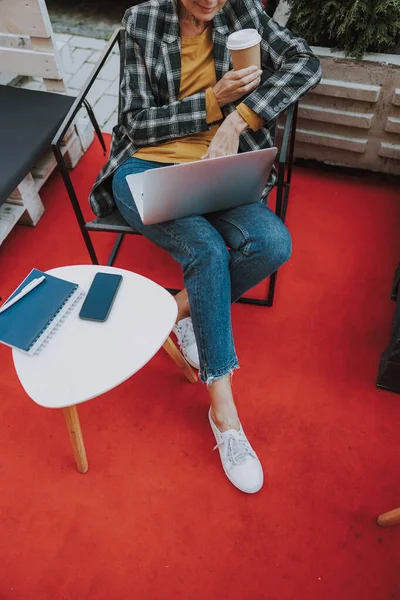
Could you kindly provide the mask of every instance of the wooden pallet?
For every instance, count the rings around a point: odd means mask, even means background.
[[[56,167],[56,161],[52,151],[48,150],[14,191],[0,209],[0,246],[15,224],[35,226],[44,212],[44,207],[39,192]],[[67,167],[74,168],[93,141],[94,135],[93,129],[89,121],[84,119],[79,119],[77,123],[71,128],[64,139],[62,151]]]
[[[62,64],[53,39],[53,32],[45,0],[0,0],[0,70],[5,84],[4,76],[9,75],[10,81],[14,83],[15,77],[38,77],[42,79],[45,87],[48,91],[65,92],[65,88]],[[0,208],[0,245],[16,223],[33,226],[38,222],[44,211],[43,204],[40,197],[40,190],[56,166],[56,162],[51,151],[47,151],[7,200]],[[64,139],[63,153],[68,167],[73,168],[93,141],[93,129],[88,119],[82,122],[79,118]]]
[[[0,245],[11,231],[16,223],[19,221],[26,209],[22,206],[13,205],[5,203],[0,206]]]

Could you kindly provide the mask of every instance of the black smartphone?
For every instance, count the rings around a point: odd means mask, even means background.
[[[108,317],[122,279],[121,275],[106,273],[97,273],[94,278],[81,309],[79,315],[80,318],[90,320],[104,322]]]

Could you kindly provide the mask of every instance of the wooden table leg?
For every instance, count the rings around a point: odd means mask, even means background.
[[[165,350],[179,368],[181,368],[185,376],[189,382],[194,383],[198,381],[196,374],[192,368],[183,356],[179,350],[170,337],[169,336],[163,346]]]
[[[396,524],[400,524],[400,508],[391,511],[380,515],[377,520],[378,525],[385,527],[391,526]]]
[[[88,463],[78,414],[76,405],[63,408],[63,411],[66,422],[69,435],[72,445],[73,451],[77,466],[78,471],[82,473],[86,473],[88,469]]]

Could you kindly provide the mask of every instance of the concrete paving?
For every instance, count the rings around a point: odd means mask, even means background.
[[[122,18],[126,10],[141,0],[72,0],[46,0],[46,3],[53,28],[56,33],[60,32],[100,39],[108,39],[116,26],[120,24]]]
[[[64,80],[69,94],[77,96],[89,77],[101,55],[101,52],[107,44],[106,40],[75,35],[55,33],[56,47],[62,63],[64,74]],[[102,130],[106,133],[111,133],[113,127],[117,122],[117,115],[119,84],[119,57],[118,48],[115,48],[101,71],[88,96],[88,100],[92,106],[97,119]],[[40,78],[23,78],[18,85],[29,89],[44,90],[45,86]]]

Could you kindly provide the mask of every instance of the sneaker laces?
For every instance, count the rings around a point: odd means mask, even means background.
[[[230,430],[221,433],[223,440],[215,446],[213,450],[222,447],[222,456],[224,460],[229,460],[234,465],[240,465],[250,458],[256,458],[256,455],[247,439],[241,430],[237,431],[235,430]]]
[[[192,320],[189,316],[188,318],[186,318],[184,323],[181,322],[177,324],[176,328],[177,332],[177,338],[179,346],[182,347],[188,348],[196,343]]]

